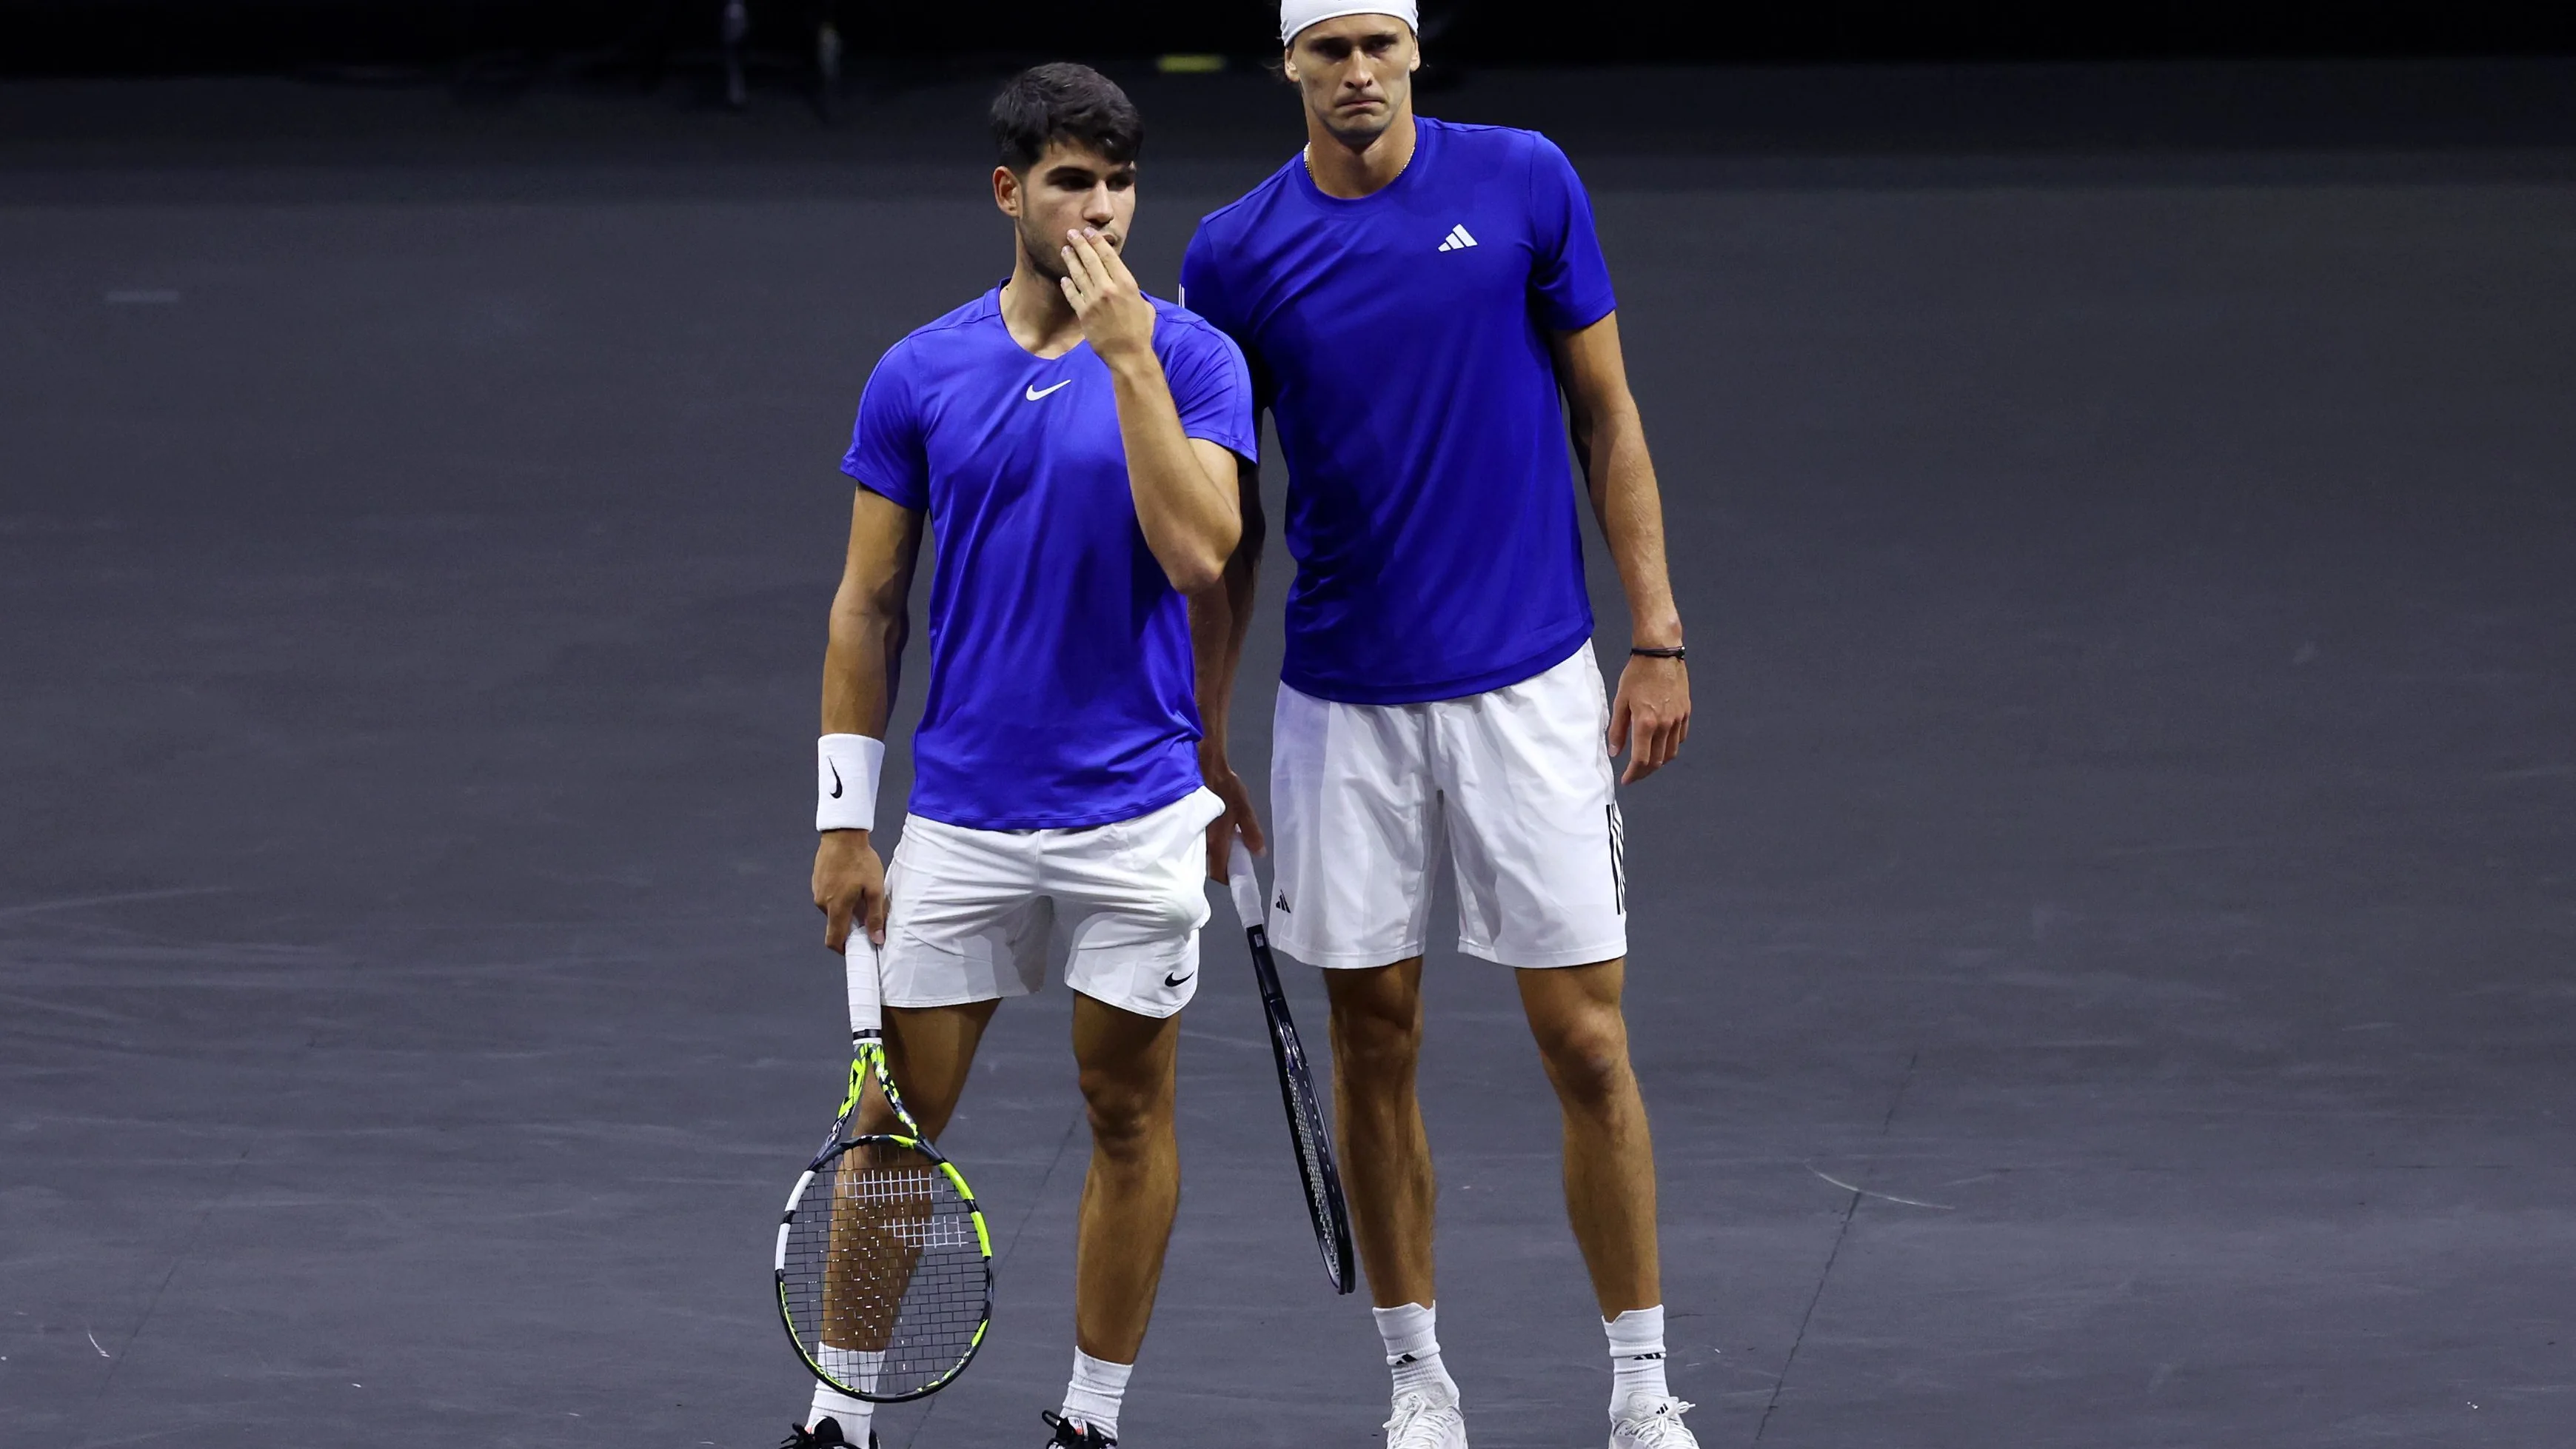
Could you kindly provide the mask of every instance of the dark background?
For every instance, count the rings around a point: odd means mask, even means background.
[[[1627,1005],[1658,1140],[1672,1379],[1708,1449],[2567,1448],[2576,1353],[2576,71],[2541,8],[1776,9],[1531,23],[1482,5],[1434,39],[1432,114],[1546,129],[1589,183],[1662,484],[1700,714],[1682,760],[1624,798],[1636,914]],[[874,358],[1008,265],[981,114],[1005,67],[1050,52],[1100,58],[1151,122],[1137,269],[1167,290],[1193,223],[1295,154],[1296,100],[1258,72],[1267,10],[931,8],[851,36],[847,93],[824,125],[805,48],[816,11],[758,2],[749,104],[716,107],[713,6],[1,6],[0,381],[0,1448],[770,1446],[807,1392],[768,1300],[774,1214],[841,1087],[840,989],[806,896],[816,669],[850,496],[833,466]],[[1367,1317],[1314,1270],[1242,952],[1220,928],[1182,1036],[1184,1207],[1125,1425],[1131,1446],[1370,1444],[1386,1385]],[[1423,1098],[1441,1170],[1442,1333],[1481,1449],[1599,1444],[1607,1365],[1556,1190],[1555,1115],[1505,975],[1433,943]],[[948,1141],[1003,1230],[994,1336],[955,1389],[880,1419],[887,1447],[1029,1443],[1063,1383],[1083,1134],[1059,989],[1001,1011]],[[1274,544],[1236,706],[1235,761],[1260,789],[1289,560]],[[1613,668],[1625,618],[1595,541],[1589,580]],[[1157,50],[1232,53],[1225,75],[1157,75]],[[1287,987],[1317,1040],[1316,973],[1292,965]]]
[[[1437,0],[1424,7],[1424,27],[1440,60],[1458,64],[2073,59],[2248,56],[2552,55],[2576,49],[2576,11],[2561,5],[2497,2],[2355,6],[2302,3],[1959,4],[1832,3],[1543,5],[1502,0]],[[648,71],[675,51],[714,45],[718,5],[680,0],[261,0],[217,5],[180,0],[4,0],[0,19],[0,74],[124,74],[547,61]],[[856,53],[871,56],[1115,56],[1201,51],[1254,60],[1269,55],[1272,7],[1256,3],[1069,5],[1018,3],[836,8]],[[802,51],[806,28],[833,0],[772,0],[752,5],[755,43]]]

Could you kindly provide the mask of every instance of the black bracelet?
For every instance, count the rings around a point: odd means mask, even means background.
[[[1664,659],[1683,660],[1686,656],[1684,646],[1657,647],[1632,647],[1628,652],[1633,656]]]

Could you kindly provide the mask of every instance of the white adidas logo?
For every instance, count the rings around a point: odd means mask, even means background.
[[[1478,243],[1462,224],[1454,226],[1437,249],[1440,253],[1475,247]]]

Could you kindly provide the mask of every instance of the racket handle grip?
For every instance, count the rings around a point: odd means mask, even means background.
[[[854,931],[848,940],[845,953],[845,972],[849,1017],[853,1035],[881,1033],[883,1018],[879,950],[862,932]]]
[[[1247,929],[1266,924],[1261,888],[1250,851],[1238,833],[1232,842],[1228,866],[1228,887],[1241,924]]]

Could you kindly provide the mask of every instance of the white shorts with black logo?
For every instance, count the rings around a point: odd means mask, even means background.
[[[1224,811],[1217,796],[1202,788],[1169,805],[1130,820],[1084,829],[978,830],[909,815],[888,873],[890,911],[882,963],[886,1004],[897,1007],[945,1006],[1030,994],[1043,987],[1050,940],[1060,933],[1069,946],[1065,974],[1069,988],[1114,1007],[1154,1018],[1170,1017],[1193,998],[1198,974],[1198,931],[1207,921],[1205,831]]]
[[[1366,705],[1321,701],[1282,684],[1275,706],[1272,779],[1276,880],[1268,930],[1275,945],[1301,961],[1327,968],[1372,968],[1423,954],[1435,872],[1452,870],[1459,904],[1459,951],[1515,967],[1559,967],[1625,956],[1625,883],[1614,773],[1606,748],[1607,702],[1589,641],[1566,660],[1517,684],[1461,698],[1405,705]]]

